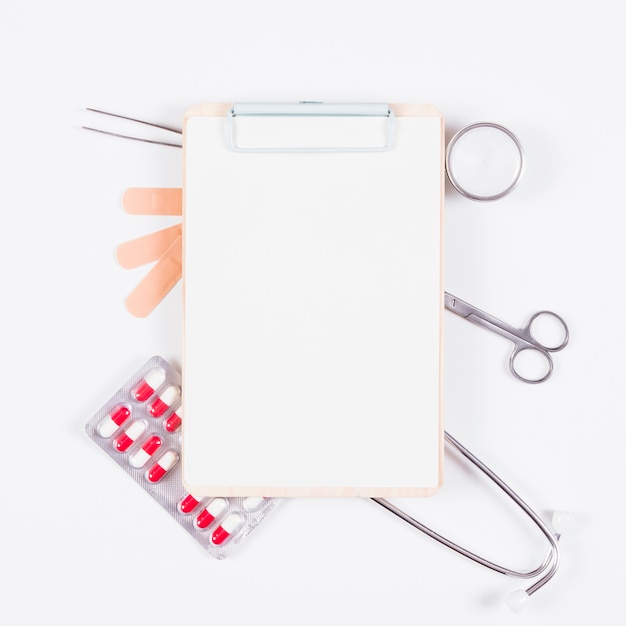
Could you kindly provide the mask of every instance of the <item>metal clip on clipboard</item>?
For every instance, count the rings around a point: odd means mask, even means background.
[[[235,152],[264,153],[273,152],[277,153],[340,152],[382,152],[392,149],[395,139],[395,117],[387,104],[301,102],[296,104],[248,103],[235,104],[229,111],[226,118],[227,139],[229,147]],[[347,120],[351,118],[379,118],[386,121],[384,129],[375,128],[375,137],[384,139],[384,143],[377,143],[368,140],[365,144],[345,144],[340,141],[335,145],[289,145],[289,140],[286,135],[284,145],[265,145],[245,146],[238,139],[238,126],[237,122],[249,118],[294,118],[292,117],[323,118],[332,117]]]

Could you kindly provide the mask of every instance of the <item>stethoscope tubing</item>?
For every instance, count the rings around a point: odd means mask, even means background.
[[[385,499],[381,498],[370,498],[375,502],[436,541],[469,559],[491,570],[507,576],[526,579],[533,578],[548,570],[541,579],[537,581],[526,590],[526,594],[531,595],[545,585],[554,575],[558,569],[560,558],[558,538],[528,504],[496,474],[451,435],[444,431],[444,437],[446,442],[451,445],[490,479],[516,503],[530,518],[538,527],[547,539],[550,545],[549,551],[543,561],[537,568],[527,571],[514,570],[498,564],[476,554],[441,535],[412,517]]]

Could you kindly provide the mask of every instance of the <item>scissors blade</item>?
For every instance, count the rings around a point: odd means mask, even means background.
[[[530,348],[543,349],[533,341],[528,332],[523,329],[518,329],[512,326],[476,307],[445,291],[444,296],[445,308],[475,324],[502,336],[513,342],[519,349],[526,348]]]

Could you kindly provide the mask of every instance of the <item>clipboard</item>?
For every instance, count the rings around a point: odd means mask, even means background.
[[[183,394],[182,475],[186,487],[192,495],[285,497],[308,496],[417,497],[432,495],[441,487],[443,451],[442,400],[442,236],[444,172],[444,122],[440,111],[428,104],[297,104],[198,104],[186,112],[183,130]]]

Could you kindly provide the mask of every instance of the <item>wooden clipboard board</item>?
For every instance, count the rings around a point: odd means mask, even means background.
[[[191,494],[206,496],[426,496],[435,493],[442,483],[443,436],[442,417],[442,242],[444,163],[444,121],[438,110],[429,105],[306,105],[302,109],[279,105],[197,105],[188,111],[184,120],[183,251],[184,343],[182,368],[184,417],[182,455],[183,479]]]

